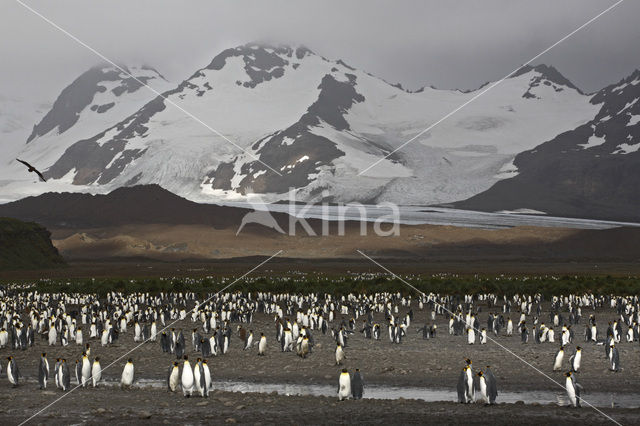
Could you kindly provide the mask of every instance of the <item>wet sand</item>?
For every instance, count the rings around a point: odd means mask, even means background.
[[[159,390],[141,389],[125,391],[102,388],[76,391],[33,420],[29,424],[108,424],[113,425],[136,424],[209,424],[234,423],[263,424],[434,424],[572,424],[577,425],[612,424],[606,417],[592,409],[586,408],[577,409],[550,405],[501,404],[491,406],[472,404],[466,405],[449,402],[426,403],[414,400],[350,400],[338,402],[336,398],[321,397],[231,393],[215,391],[207,399],[197,398],[187,398]],[[1,394],[0,422],[5,425],[18,424],[39,410],[43,404],[55,398],[60,392],[50,391],[35,393],[24,387],[9,392],[4,390]],[[623,424],[637,424],[640,419],[640,409],[604,409],[603,412]]]

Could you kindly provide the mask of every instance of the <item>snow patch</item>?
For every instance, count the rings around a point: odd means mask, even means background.
[[[514,161],[516,159],[512,159],[511,161],[503,165],[494,176],[495,179],[500,179],[500,180],[512,178],[518,175],[519,173],[517,166],[515,166]]]
[[[640,115],[631,115],[630,121],[627,124],[627,126],[632,126],[640,122]]]
[[[631,153],[636,152],[640,149],[640,144],[630,145],[626,143],[623,143],[616,148],[618,149],[612,153],[615,154],[619,154],[623,155]]]
[[[599,146],[605,143],[606,141],[604,137],[599,137],[594,135],[590,136],[586,144],[577,144],[584,149],[588,149],[594,147]]]
[[[289,170],[290,170],[296,167],[297,164],[305,161],[309,160],[309,156],[305,155],[301,157],[292,164],[286,165],[280,168],[280,171]]]
[[[295,139],[293,138],[288,137],[284,137],[282,140],[281,144],[287,146],[288,146],[292,145],[295,141]]]
[[[625,107],[622,108],[619,113],[621,113],[627,109],[631,107],[637,102],[638,98],[637,98],[633,100],[627,103],[626,103]]]

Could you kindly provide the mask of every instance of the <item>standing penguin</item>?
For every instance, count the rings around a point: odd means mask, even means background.
[[[168,374],[167,381],[168,390],[172,392],[176,392],[179,382],[179,363],[175,360],[169,368]]]
[[[188,398],[192,394],[194,386],[194,375],[187,357],[185,354],[181,378],[181,384],[184,396]]]
[[[575,352],[570,358],[571,371],[576,372],[578,372],[580,366],[582,354],[582,348],[578,345]]]
[[[362,377],[358,368],[356,368],[353,378],[351,381],[352,395],[354,400],[362,399],[364,391],[364,382]]]
[[[562,368],[562,364],[564,356],[564,348],[562,345],[556,355],[553,368],[553,371],[560,371]]]
[[[20,373],[16,362],[13,356],[9,356],[8,358],[7,372],[7,376],[9,381],[14,387],[18,386],[19,382]]]
[[[76,359],[75,364],[75,375],[78,386],[82,384],[82,362]]]
[[[68,364],[65,359],[61,359],[59,367],[59,381],[63,391],[66,391],[70,389],[71,377],[69,368]]]
[[[343,350],[341,345],[338,343],[336,347],[335,356],[336,361],[336,365],[341,365],[343,360],[347,358],[346,357]]]
[[[249,333],[246,338],[245,343],[244,350],[250,349],[253,343],[253,331],[251,330],[250,329]]]
[[[467,398],[465,380],[466,382],[466,372],[468,368],[467,366],[464,366],[459,376],[457,384],[458,402],[461,403],[468,403]]]
[[[610,359],[611,371],[618,372],[620,371],[619,357],[619,353],[617,347],[614,345],[612,345],[610,351]]]
[[[49,328],[48,336],[48,340],[49,346],[54,346],[56,341],[57,341],[57,332],[54,326]]]
[[[160,345],[163,352],[164,353],[171,352],[171,347],[170,338],[164,330],[161,334],[160,341]]]
[[[176,355],[176,359],[179,359],[183,357],[185,349],[183,340],[178,339],[176,342],[175,346],[174,351]]]
[[[61,379],[61,368],[60,370],[61,359],[57,357],[54,367],[54,373],[53,371],[56,388],[61,388],[62,386],[60,379]]]
[[[211,373],[206,359],[205,358],[202,362],[202,372],[204,376],[206,393],[206,396],[208,396],[208,393],[211,388]]]
[[[298,353],[299,357],[300,355],[303,359],[306,358],[310,351],[310,348],[309,341],[308,337],[304,336],[300,344],[300,348]]]
[[[135,371],[133,362],[131,358],[129,358],[123,370],[121,378],[121,388],[129,388],[133,385],[135,378]]]
[[[468,343],[469,345],[473,345],[475,342],[476,338],[474,329],[470,328],[467,329]]]
[[[204,397],[203,390],[203,384],[204,378],[202,374],[200,368],[201,360],[202,359],[198,358],[194,366],[193,370],[194,380],[194,384],[195,392],[200,393],[202,397],[203,395]]]
[[[83,387],[87,387],[89,384],[91,376],[91,364],[85,352],[83,352],[82,362],[81,367],[81,383]]]
[[[92,384],[94,388],[95,388],[101,379],[102,372],[101,367],[101,365],[99,361],[101,357],[96,357],[92,365],[91,374]]]
[[[266,336],[265,338],[264,333],[261,333],[260,342],[259,340],[258,349],[258,354],[259,356],[263,356],[266,355],[266,351],[267,343]]]
[[[486,403],[484,404],[489,404],[488,388],[487,384],[486,379],[482,371],[477,372],[478,380],[478,388],[480,392],[480,397],[479,401]]]
[[[566,379],[565,387],[567,392],[568,397],[572,406],[580,408],[580,395],[582,387],[575,379],[575,375],[571,372],[565,373]]]
[[[46,389],[47,383],[49,376],[49,366],[48,361],[46,357],[46,353],[42,353],[38,369],[38,378],[39,386],[41,390]]]
[[[207,382],[204,368],[203,361],[199,361],[197,365],[197,366],[199,373],[199,382],[198,389],[201,395],[201,397],[207,398],[208,396],[208,386]]]
[[[351,381],[350,376],[347,369],[343,369],[339,378],[339,382],[338,395],[339,401],[350,398],[351,393]]]
[[[467,365],[467,367],[465,371],[465,375],[464,379],[466,398],[467,402],[473,402],[475,399],[475,390],[474,385],[472,365],[472,361],[468,358],[464,359]]]
[[[497,388],[497,382],[495,377],[489,365],[487,365],[484,374],[485,379],[487,384],[487,388],[489,399],[489,404],[495,404],[496,399],[498,395]]]

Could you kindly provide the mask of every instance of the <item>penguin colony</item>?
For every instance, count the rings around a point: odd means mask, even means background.
[[[304,359],[313,355],[315,333],[330,336],[335,343],[335,366],[342,366],[347,358],[350,339],[361,338],[401,345],[408,333],[416,333],[425,340],[437,338],[439,332],[435,322],[437,317],[446,318],[449,335],[465,338],[468,345],[485,345],[491,337],[503,336],[519,339],[522,344],[552,344],[560,346],[554,358],[549,361],[549,370],[564,372],[566,392],[571,405],[579,408],[582,387],[577,380],[582,373],[582,345],[602,345],[612,373],[622,371],[618,346],[640,341],[640,300],[637,296],[629,297],[596,296],[591,294],[551,297],[549,313],[542,314],[542,295],[516,295],[509,297],[490,294],[455,296],[428,294],[414,298],[397,293],[353,294],[338,297],[327,294],[280,294],[265,292],[241,293],[225,293],[200,301],[195,293],[185,292],[152,294],[111,292],[102,298],[95,294],[43,294],[3,288],[0,292],[0,349],[6,353],[30,350],[37,338],[47,343],[53,353],[59,347],[78,346],[78,359],[50,358],[47,353],[39,354],[38,370],[26,376],[37,377],[39,389],[47,389],[51,381],[62,391],[69,391],[73,386],[98,387],[103,377],[100,357],[91,354],[105,350],[125,334],[132,333],[134,342],[146,342],[141,351],[155,344],[167,357],[166,385],[169,392],[180,392],[186,397],[197,395],[207,397],[212,385],[211,359],[227,354],[233,341],[240,341],[240,348],[266,357],[270,351],[290,352]],[[466,359],[457,379],[458,401],[462,403],[478,402],[494,404],[498,396],[497,380],[490,366],[474,372],[471,359]],[[365,380],[358,368],[351,375],[346,368],[338,374],[338,400],[363,398]],[[256,313],[273,317],[273,343],[269,344],[266,329],[255,333],[251,324]],[[11,386],[19,386],[22,375],[14,356],[8,355],[5,375]],[[122,388],[131,388],[136,382],[134,359],[128,358],[119,380]],[[604,330],[595,319],[598,308],[614,309],[615,315]],[[171,325],[177,321],[190,321],[193,325],[189,335]],[[411,328],[414,317],[414,306],[426,320],[420,327]],[[374,314],[382,314],[385,320],[382,324],[374,320]],[[585,330],[580,338],[575,331],[581,327]],[[480,315],[486,317],[486,324],[480,324]],[[485,315],[479,305],[489,307]],[[583,310],[589,310],[588,318],[583,318]]]

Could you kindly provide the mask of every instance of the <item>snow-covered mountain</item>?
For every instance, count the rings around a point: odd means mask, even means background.
[[[384,157],[454,109],[476,96],[479,90],[467,92],[426,88],[411,93],[340,61],[329,60],[303,47],[272,46],[249,44],[223,51],[207,65],[179,84],[171,86],[154,70],[142,67],[133,72],[164,88],[161,98],[111,69],[92,69],[65,89],[47,115],[35,126],[22,155],[45,170],[52,188],[106,193],[116,187],[153,183],[193,200],[210,202],[241,199],[251,192],[262,194],[263,201],[285,200],[289,188],[295,188],[298,200],[316,200],[376,202],[390,201],[402,204],[442,204],[467,199],[490,189],[495,184],[523,173],[515,157],[565,133],[589,124],[602,108],[595,97],[583,93],[555,69],[545,65],[527,66],[388,158]],[[32,193],[33,184],[26,189],[24,183],[0,188],[1,193]],[[177,104],[234,143],[217,135],[173,105]],[[39,184],[37,191],[51,190]]]
[[[34,103],[12,97],[0,95],[0,135],[3,152],[7,157],[0,159],[0,163],[3,166],[0,171],[4,168],[6,162],[17,152],[21,151],[30,132],[34,122],[40,118],[51,106],[44,103]]]
[[[517,156],[514,163],[520,172],[516,177],[498,183],[488,190],[458,204],[459,207],[485,210],[523,208],[534,209],[567,216],[602,218],[613,218],[637,221],[640,217],[640,71],[635,71],[632,75],[596,93],[590,101],[600,109],[589,122],[577,127]]]
[[[96,66],[83,73],[61,92],[55,102],[46,109],[40,108],[35,110],[26,106],[19,108],[0,99],[0,108],[6,108],[13,112],[14,120],[4,114],[0,115],[0,120],[10,123],[22,118],[23,124],[17,134],[12,135],[12,141],[20,140],[20,145],[13,150],[0,174],[5,177],[5,183],[10,182],[2,191],[4,196],[12,198],[25,194],[35,194],[47,189],[32,185],[35,177],[24,173],[24,166],[14,161],[15,156],[26,160],[44,170],[62,156],[69,147],[79,140],[93,136],[102,129],[112,126],[134,113],[157,95],[140,83],[144,82],[161,93],[173,86],[153,68],[146,66],[124,68],[127,74],[112,66]],[[75,189],[62,182],[51,182],[48,188]],[[28,119],[30,123],[24,123]]]
[[[3,140],[3,146],[10,145],[16,148],[22,148],[29,133],[34,121],[52,106],[45,104],[34,104],[26,102],[22,100],[0,95],[0,134]]]

